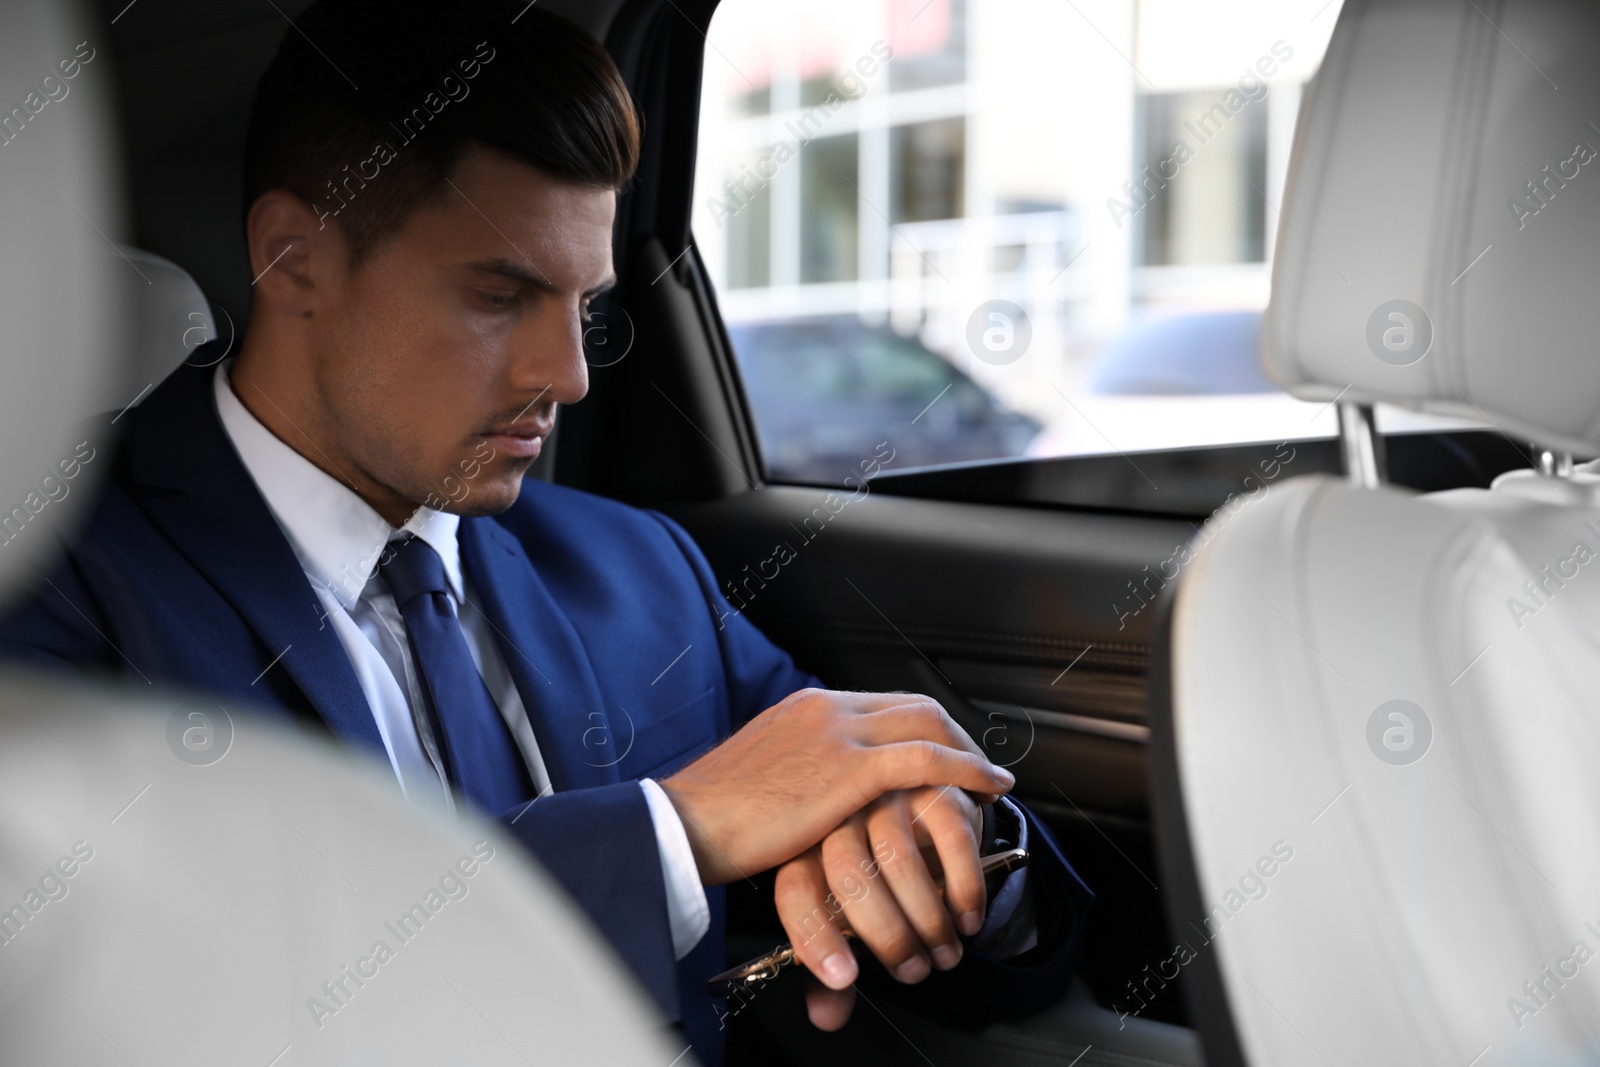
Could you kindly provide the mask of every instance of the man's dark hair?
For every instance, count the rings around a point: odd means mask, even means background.
[[[448,190],[447,177],[470,147],[489,146],[556,178],[587,186],[620,189],[631,179],[639,158],[639,119],[630,95],[609,56],[590,35],[563,19],[513,1],[459,0],[446,4],[417,0],[318,0],[298,18],[257,86],[245,147],[243,213],[267,190],[284,188],[311,204],[323,225],[338,224],[347,240],[354,269],[418,207]]]

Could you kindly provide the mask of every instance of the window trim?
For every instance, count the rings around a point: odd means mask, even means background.
[[[1203,446],[1136,453],[1004,459],[882,472],[871,479],[872,492],[887,495],[947,501],[1092,511],[1100,513],[1204,519],[1234,497],[1248,499],[1259,495],[1274,482],[1306,474],[1343,475],[1339,440],[1326,437],[1286,441],[1295,452],[1288,462],[1279,457],[1280,442]],[[1464,487],[1487,488],[1497,474],[1532,465],[1533,448],[1490,429],[1439,432],[1415,431],[1382,435],[1389,465],[1390,485],[1425,492]],[[1440,465],[1441,454],[1456,461],[1454,472]],[[1263,477],[1275,458],[1280,466],[1277,475]]]

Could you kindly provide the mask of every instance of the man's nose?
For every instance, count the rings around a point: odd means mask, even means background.
[[[550,307],[530,324],[531,328],[520,339],[513,370],[515,387],[532,393],[543,392],[543,398],[563,405],[575,403],[583,398],[588,388],[588,368],[584,352],[584,333],[586,326],[578,309],[574,307]]]

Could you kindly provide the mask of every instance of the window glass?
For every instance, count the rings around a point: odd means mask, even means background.
[[[1290,146],[1303,88],[1323,56],[1341,0],[722,0],[708,33],[693,226],[736,350],[772,478],[836,481],[887,440],[895,449],[894,469],[1008,457],[1109,453],[1333,435],[1335,411],[1289,398],[1261,373],[1257,348]]]

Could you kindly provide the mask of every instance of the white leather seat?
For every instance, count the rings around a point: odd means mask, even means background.
[[[1198,878],[1197,906],[1177,926],[1181,937],[1197,922],[1195,947],[1221,964],[1229,1015],[1248,1063],[1465,1064],[1487,1046],[1526,1055],[1494,1062],[1592,1063],[1586,1030],[1600,1014],[1600,985],[1572,982],[1530,1021],[1505,1005],[1580,940],[1600,949],[1584,922],[1600,922],[1600,850],[1574,844],[1600,839],[1600,722],[1592,701],[1600,686],[1600,538],[1582,524],[1600,521],[1600,508],[1556,507],[1511,496],[1464,491],[1423,498],[1310,477],[1287,483],[1235,519],[1196,559],[1176,599],[1171,638],[1172,730],[1184,820]],[[1597,548],[1596,559],[1519,629],[1506,605],[1541,566],[1568,557],[1580,535]],[[1383,732],[1404,759],[1405,722],[1388,718],[1393,709],[1411,717],[1414,764],[1385,762]],[[1280,841],[1294,854],[1269,876],[1247,874]],[[1217,1056],[1206,1034],[1208,1063],[1236,1062]]]
[[[7,1063],[263,1064],[498,1064],[554,1063],[669,1064],[681,1051],[616,958],[551,879],[496,825],[405,806],[390,778],[334,749],[186,698],[67,686],[9,673],[0,678],[0,1021]]]
[[[0,435],[0,606],[20,576],[35,574],[55,545],[55,538],[80,515],[104,464],[79,462],[80,420],[131,401],[119,369],[106,358],[125,321],[118,271],[133,273],[113,255],[106,235],[117,235],[120,221],[113,181],[116,165],[107,98],[99,81],[109,60],[73,66],[77,41],[71,5],[9,4],[0,9],[0,70],[8,73],[0,103],[0,303]],[[64,78],[63,60],[75,74]]]
[[[1422,495],[1317,477],[1291,480],[1232,517],[1196,553],[1175,593],[1151,680],[1157,799],[1177,936],[1193,936],[1196,1015],[1210,1064],[1568,1065],[1600,1059],[1600,560],[1600,476],[1581,469],[1567,477],[1528,471],[1502,476],[1492,489]],[[1600,14],[1591,3],[1348,2],[1300,122],[1263,341],[1267,371],[1298,396],[1469,415],[1556,449],[1600,455],[1600,300],[1600,158],[1560,169],[1579,143],[1600,147]],[[1541,199],[1525,183],[1550,181]]]

